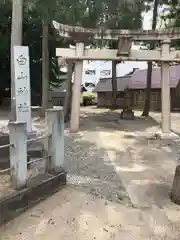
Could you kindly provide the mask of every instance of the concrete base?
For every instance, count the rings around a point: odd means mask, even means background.
[[[156,132],[155,136],[157,139],[166,140],[174,140],[179,138],[179,136],[173,132],[168,133],[164,133],[161,131],[157,133]]]
[[[39,132],[35,129],[33,130],[32,131],[27,133],[27,137],[28,139],[35,138],[37,137],[38,133]]]
[[[39,202],[45,199],[61,189],[65,184],[66,186],[66,174],[67,173],[63,172],[55,175],[48,175],[38,176],[37,178],[31,179],[29,180],[27,184],[27,188],[20,191],[16,191],[3,199],[0,199],[0,225],[1,225],[11,220],[19,215],[26,210],[30,208]]]
[[[120,114],[120,118],[126,120],[134,120],[134,112],[131,110],[123,110]]]

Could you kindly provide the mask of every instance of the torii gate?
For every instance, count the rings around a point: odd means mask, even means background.
[[[72,60],[76,60],[75,67],[74,81],[72,101],[72,105],[70,127],[71,132],[78,132],[79,128],[80,100],[80,89],[82,80],[83,60],[107,60],[130,61],[150,61],[161,62],[161,82],[162,86],[161,91],[161,101],[162,106],[161,110],[162,122],[161,130],[164,137],[171,135],[171,121],[170,117],[171,113],[170,104],[169,67],[169,62],[180,62],[180,51],[170,51],[170,46],[171,40],[175,40],[180,39],[180,29],[178,28],[156,31],[145,31],[115,30],[87,29],[80,27],[74,27],[61,24],[53,21],[53,25],[59,36],[66,38],[73,38],[76,42],[76,49],[58,48],[56,50],[56,56],[61,57],[65,57]],[[87,49],[84,44],[87,40],[89,41],[94,39],[101,40],[101,39],[105,40],[118,41],[118,49]],[[131,45],[133,40],[150,41],[160,42],[161,46],[161,50],[131,50]]]

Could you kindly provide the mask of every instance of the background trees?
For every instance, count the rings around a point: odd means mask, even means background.
[[[37,94],[41,95],[43,89],[44,94],[42,100],[44,106],[43,109],[47,108],[48,98],[48,94],[46,94],[50,84],[61,81],[59,77],[60,73],[55,54],[55,47],[68,47],[69,44],[74,42],[62,39],[58,39],[54,31],[51,26],[52,19],[62,23],[87,27],[119,28],[128,29],[138,29],[142,27],[142,12],[150,8],[153,0],[144,1],[140,0],[130,1],[113,0],[115,1],[103,0],[54,0],[50,1],[46,0],[24,0],[23,38],[23,44],[29,46],[30,50],[31,82],[32,92],[33,96]],[[10,47],[11,31],[12,1],[6,0],[1,3],[0,12],[1,17],[0,22],[0,37],[1,41],[0,48],[0,77],[1,75],[0,87],[1,97],[5,94],[5,89],[10,87]],[[180,26],[180,8],[177,0],[170,0],[169,3],[170,13],[164,17],[165,21],[171,19],[171,26]],[[164,0],[154,0],[154,7],[167,2]],[[114,102],[116,102],[116,87],[114,87]],[[179,47],[179,42],[175,42],[175,46]],[[116,75],[113,73],[114,79],[116,79]],[[109,43],[112,48],[116,47]],[[155,21],[156,17],[154,17],[154,27],[155,25]],[[147,87],[147,95],[148,97],[148,89]],[[147,104],[149,101],[147,97]],[[149,108],[147,106],[145,110]]]
[[[42,114],[47,106],[48,100],[48,93],[49,83],[58,82],[60,73],[55,55],[55,50],[57,46],[62,47],[66,47],[73,42],[62,39],[58,39],[54,31],[51,26],[51,21],[54,20],[64,23],[74,25],[78,25],[86,27],[96,27],[96,25],[100,16],[101,1],[89,1],[81,0],[83,1],[57,0],[48,1],[50,0],[24,0],[23,37],[22,35],[23,44],[29,46],[30,50],[30,66],[32,94],[41,94],[43,90],[42,99]],[[1,4],[0,13],[1,14],[0,25],[1,46],[0,47],[0,70],[2,80],[0,84],[0,88],[3,93],[6,88],[10,88],[10,47],[12,14],[12,1],[6,0]],[[16,1],[13,1],[14,5]]]
[[[147,116],[149,115],[151,96],[151,86],[152,70],[152,62],[148,62],[147,77],[147,83],[145,95],[145,100],[144,107],[143,111],[142,116]],[[152,30],[155,30],[157,25],[157,18],[158,12],[159,0],[154,0],[153,9],[153,13],[152,26]],[[150,50],[154,49],[155,48],[155,44],[154,43],[150,43]]]
[[[149,9],[149,5],[147,2],[139,0],[132,1],[123,1],[119,0],[111,1],[105,0],[104,3],[104,9],[105,17],[104,24],[106,28],[127,29],[134,29],[134,30],[143,28],[142,27],[143,21],[142,12],[147,10]],[[117,90],[116,69],[116,65],[119,63],[115,61],[112,61],[112,108],[115,109],[116,107]],[[115,43],[110,43],[110,47],[114,49],[117,49],[117,44]]]

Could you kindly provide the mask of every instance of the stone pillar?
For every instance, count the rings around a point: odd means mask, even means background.
[[[10,138],[10,142],[11,146],[10,147],[10,164],[11,170],[10,174],[12,187],[17,190],[22,189],[26,187],[27,179],[27,130],[26,123],[11,122],[10,124],[9,122]]]
[[[50,158],[47,168],[50,173],[58,173],[63,172],[64,162],[64,114],[63,109],[64,108],[60,107],[59,108],[55,108],[47,110],[46,115],[46,119],[48,127],[48,133],[50,136],[48,143],[48,155]]]
[[[75,64],[74,77],[73,87],[72,100],[71,114],[70,127],[70,131],[74,133],[78,132],[79,128],[79,124],[80,106],[81,88],[82,81],[83,67],[83,61],[78,60]],[[76,56],[83,56],[84,54],[84,43],[81,42],[77,42],[76,45]]]
[[[165,134],[169,134],[171,131],[171,109],[171,105],[170,86],[170,82],[169,63],[167,62],[162,62],[161,65],[161,123],[162,133]],[[168,57],[170,54],[170,41],[168,40],[166,40],[161,43],[161,53],[162,58],[168,58]]]

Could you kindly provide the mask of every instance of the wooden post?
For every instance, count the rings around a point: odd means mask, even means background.
[[[41,116],[44,117],[45,117],[46,109],[48,108],[49,96],[49,50],[48,45],[49,23],[47,19],[43,19],[42,22],[42,95],[41,112]]]
[[[116,61],[112,61],[112,109],[116,109],[117,107],[117,81],[116,66],[117,61],[116,63]]]
[[[82,60],[80,61],[76,61],[75,66],[74,79],[73,88],[72,101],[71,114],[70,127],[70,131],[74,133],[78,132],[79,128],[79,124],[80,106],[81,88],[82,80],[83,66],[83,62]],[[76,56],[83,56],[84,54],[84,43],[82,42],[77,42],[76,45]]]
[[[23,16],[23,0],[16,0],[12,1],[12,16],[11,35],[11,107],[10,120],[12,121],[16,121],[16,109],[15,90],[15,82],[14,55],[14,46],[21,46],[22,44],[22,34]]]
[[[46,121],[47,119],[48,128],[48,132],[50,136],[48,144],[48,155],[50,158],[49,162],[48,163],[48,171],[57,173],[62,172],[64,160],[64,115],[63,108],[61,107],[57,108],[47,110]]]
[[[25,187],[26,187],[27,179],[27,136],[26,123],[22,123],[13,122],[9,123],[10,137],[10,145],[11,143],[10,150],[10,162],[11,172],[10,172],[12,187],[15,189],[21,189]]]
[[[165,134],[169,134],[171,131],[171,120],[170,116],[171,112],[171,103],[170,88],[169,63],[165,62],[162,62],[161,65],[161,100],[162,104],[161,115],[161,120],[162,133]],[[164,41],[163,41],[161,45],[161,50],[162,58],[168,58],[170,54],[170,41],[168,40]]]
[[[71,105],[72,99],[72,82],[73,66],[73,62],[72,60],[68,60],[68,75],[66,87],[66,92],[64,106],[64,116],[65,122],[68,122],[70,118]]]

